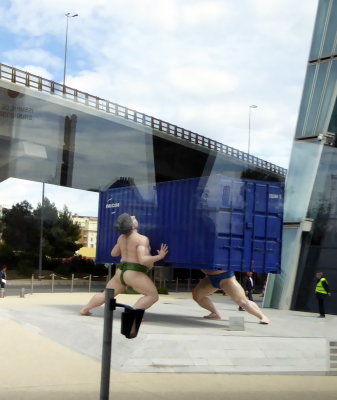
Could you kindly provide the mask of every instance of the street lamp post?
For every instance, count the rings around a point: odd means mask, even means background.
[[[252,108],[256,108],[259,106],[255,105],[250,105],[249,108],[249,124],[248,141],[248,156],[250,153],[250,139],[251,123],[251,110]]]
[[[40,281],[42,277],[42,268],[43,248],[43,231],[44,215],[44,211],[45,191],[45,184],[43,181],[42,188],[42,200],[41,205],[40,224],[40,234],[39,249],[39,253],[38,272],[38,280]]]
[[[68,26],[69,18],[73,18],[78,16],[78,14],[75,14],[71,15],[70,13],[66,13],[65,16],[67,17],[66,24],[66,29],[65,46],[64,64],[63,86],[64,84],[65,86],[66,74],[66,70],[67,54],[67,50],[68,32]]]

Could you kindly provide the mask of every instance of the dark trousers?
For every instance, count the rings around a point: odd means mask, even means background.
[[[319,314],[322,316],[325,316],[325,309],[324,302],[326,298],[327,295],[322,293],[316,293],[316,297],[318,301]]]
[[[252,290],[248,290],[247,296],[249,300],[253,301],[253,297],[252,293],[253,291]]]

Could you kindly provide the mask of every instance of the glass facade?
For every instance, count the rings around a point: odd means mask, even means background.
[[[335,261],[337,257],[337,151],[336,144],[337,120],[337,2],[333,0],[319,0],[318,8],[309,60],[290,163],[285,189],[285,222],[283,240],[281,275],[274,278],[272,284],[267,289],[268,306],[305,311],[318,312],[318,308],[314,290],[316,285],[315,272],[323,272],[329,283],[332,293],[337,291],[337,265]],[[326,302],[326,312],[337,315],[337,303],[333,298]]]
[[[0,63],[0,190],[10,191],[10,178],[14,178],[44,183],[37,190],[47,190],[46,197],[53,202],[53,198],[49,196],[49,190],[55,194],[55,185],[77,192],[80,188],[79,201],[85,203],[88,198],[88,193],[95,196],[99,190],[123,186],[136,185],[143,200],[148,200],[152,194],[143,191],[143,187],[153,188],[153,183],[190,178],[208,177],[214,174],[221,174],[229,177],[269,181],[284,181],[286,170],[253,156],[184,129],[127,108],[4,65]],[[89,202],[98,204],[98,197],[91,196]],[[200,271],[189,271],[189,279]],[[32,198],[25,198],[30,204]],[[63,203],[67,203],[66,194]],[[178,276],[184,275],[182,270]]]
[[[301,253],[299,259],[296,283],[294,290],[294,294],[292,307],[297,310],[310,311],[315,309],[316,305],[316,300],[312,288],[316,271],[323,271],[328,280],[333,291],[337,286],[337,267],[336,263],[337,255],[337,150],[335,147],[325,146],[324,147],[317,172],[313,190],[307,214],[314,222],[311,232],[304,235],[302,242]],[[335,301],[326,301],[326,311],[329,313],[337,314],[337,306]]]
[[[48,183],[80,189],[96,191],[122,184],[121,179],[127,178],[128,184],[139,185],[163,181],[197,177],[210,175],[214,169],[218,172],[233,177],[283,181],[284,177],[280,174],[261,168],[251,163],[221,154],[214,150],[164,134],[154,129],[99,111],[91,109],[83,105],[9,83],[0,81],[0,181],[12,177]]]
[[[86,190],[97,190],[109,187],[121,177],[131,177],[135,184],[149,183],[155,180],[152,137],[143,129],[136,129],[128,124],[121,124],[110,118],[105,118],[94,112],[90,113],[83,111],[84,106],[77,107],[66,101],[61,104],[45,99],[45,95],[38,96],[38,93],[19,92],[1,86],[0,90],[1,152],[1,160],[0,173],[1,180],[12,177],[43,182]]]

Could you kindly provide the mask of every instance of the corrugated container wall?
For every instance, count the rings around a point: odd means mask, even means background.
[[[139,224],[139,232],[149,237],[153,255],[162,243],[167,243],[170,251],[163,262],[176,268],[207,269],[223,269],[235,271],[249,271],[269,273],[280,273],[280,265],[283,215],[283,183],[246,180],[228,178],[221,175],[214,176],[158,183],[154,186],[140,187],[124,187],[100,192],[98,231],[97,262],[111,263],[119,261],[111,257],[110,252],[118,237],[113,227],[118,215],[126,212],[137,217]]]

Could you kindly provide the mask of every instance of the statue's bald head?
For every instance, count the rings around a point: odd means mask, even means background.
[[[132,219],[130,215],[126,213],[123,213],[118,217],[114,227],[118,232],[122,234],[126,234],[132,231],[133,227],[133,223]]]

